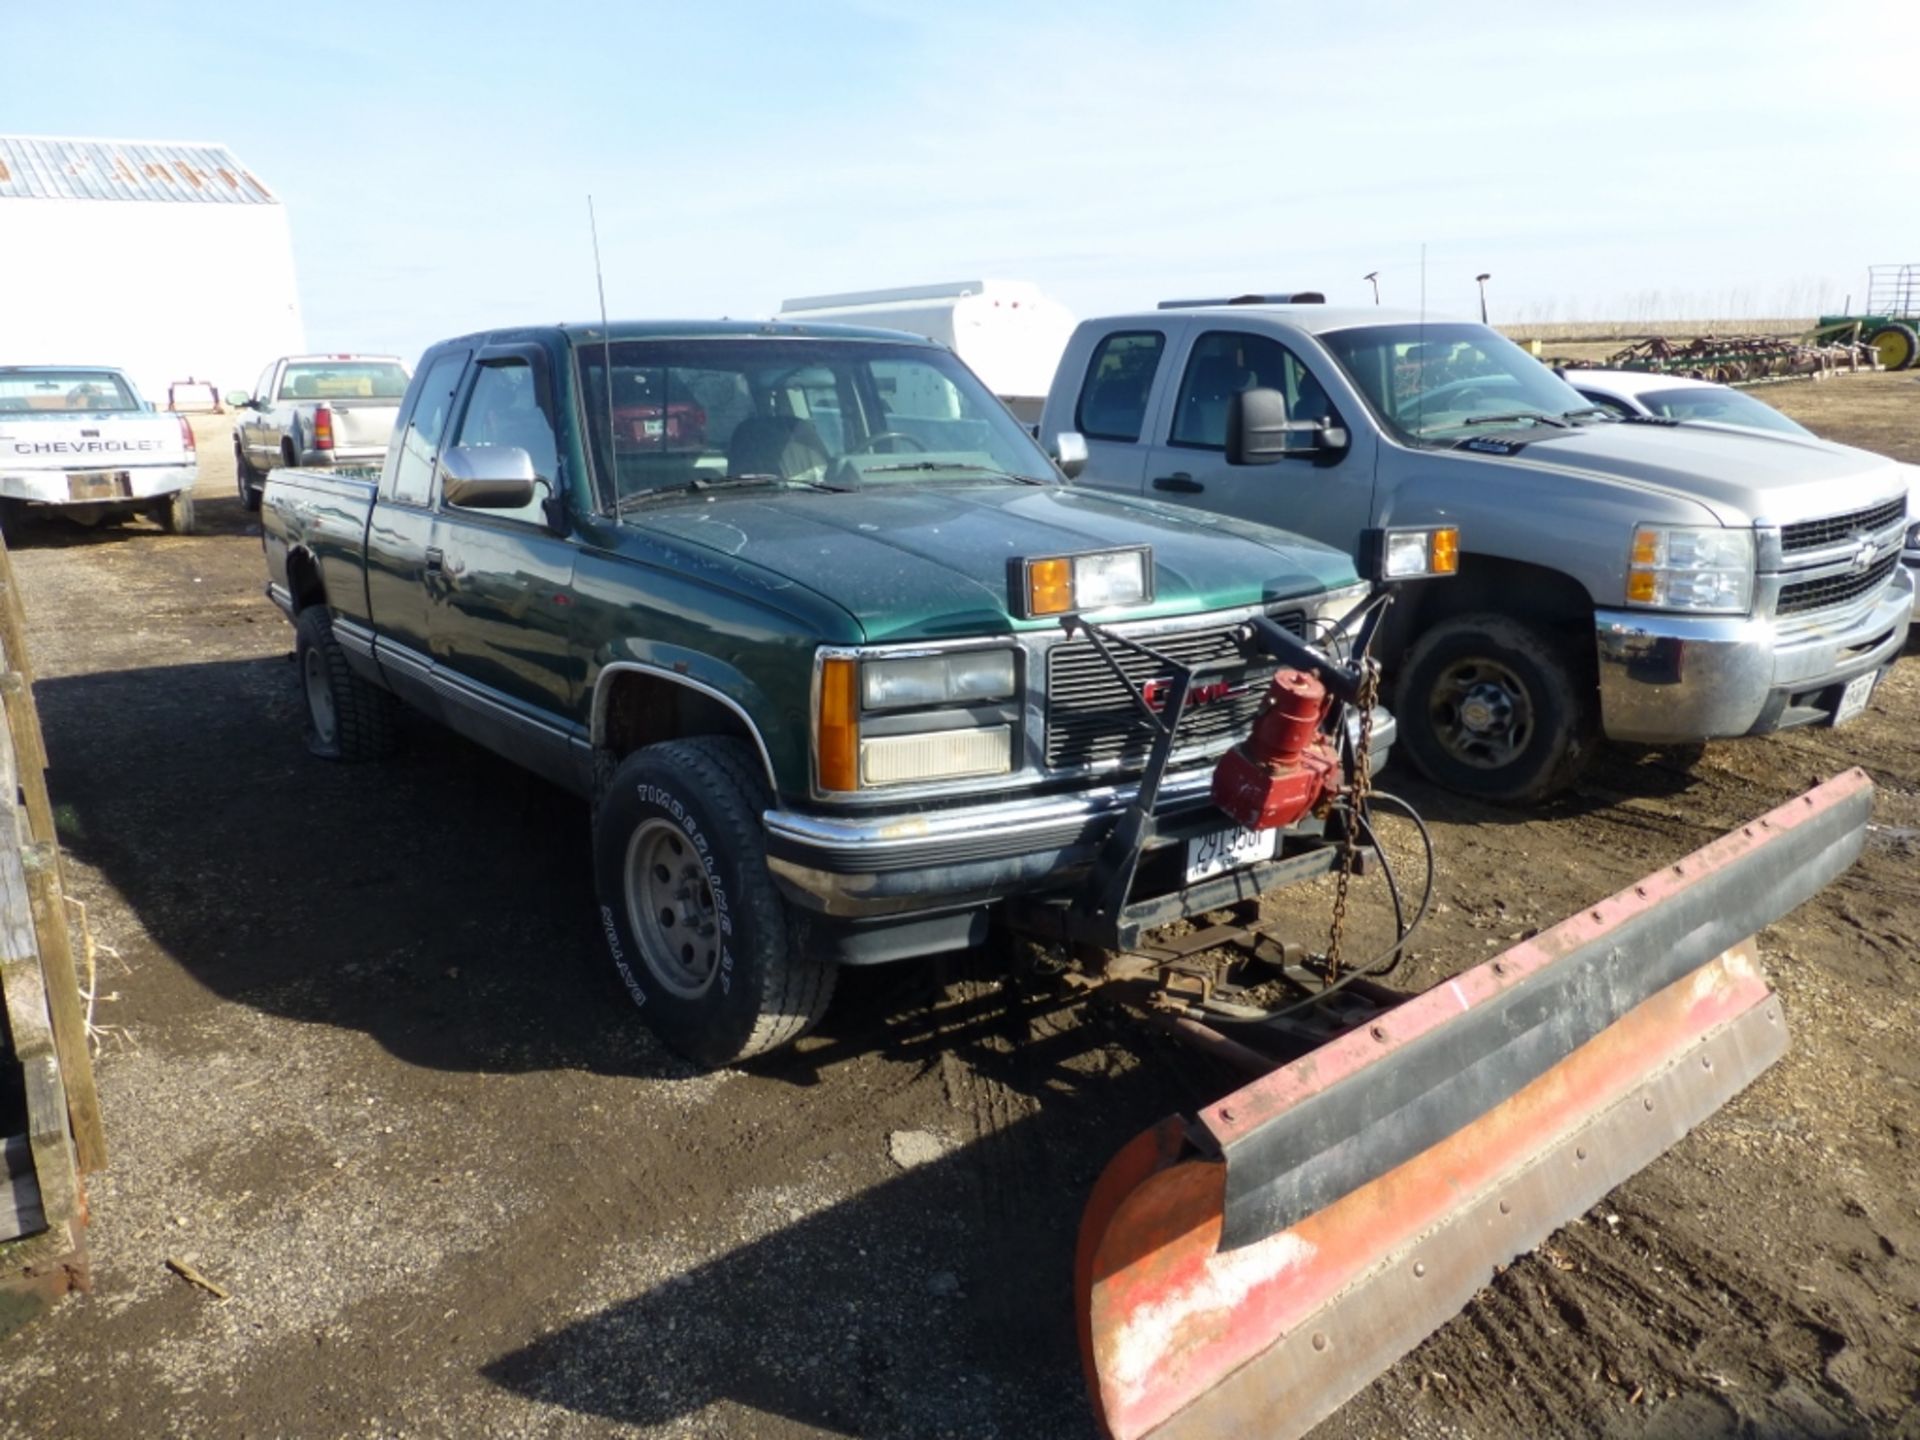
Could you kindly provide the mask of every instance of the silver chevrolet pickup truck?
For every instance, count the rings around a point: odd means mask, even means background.
[[[258,510],[266,471],[276,467],[351,467],[382,462],[411,373],[396,356],[337,354],[281,357],[273,362],[260,375],[253,392],[235,391],[224,397],[236,413],[234,437],[236,481],[243,507]]]
[[[1248,298],[1171,303],[1151,312],[1082,322],[1067,347],[1037,430],[1084,485],[1176,501],[1284,527],[1354,552],[1368,529],[1452,523],[1465,539],[1457,581],[1413,587],[1382,640],[1405,752],[1434,781],[1496,801],[1537,801],[1571,784],[1598,737],[1667,745],[1854,718],[1906,641],[1914,581],[1900,562],[1908,491],[1902,470],[1886,458],[1823,442],[1618,418],[1597,407],[1491,328],[1374,308],[1333,309],[1314,296]]]

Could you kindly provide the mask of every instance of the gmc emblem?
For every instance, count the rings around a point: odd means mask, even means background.
[[[1196,708],[1226,700],[1244,692],[1245,687],[1224,679],[1194,683],[1188,691],[1187,708]],[[1150,710],[1159,711],[1164,709],[1173,686],[1172,680],[1165,678],[1154,678],[1143,683],[1140,688],[1141,697]]]

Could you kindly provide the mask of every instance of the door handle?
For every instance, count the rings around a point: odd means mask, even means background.
[[[1176,472],[1174,475],[1154,477],[1151,483],[1155,489],[1179,493],[1202,493],[1206,486],[1201,482],[1194,480],[1191,475],[1185,472]]]
[[[435,547],[428,547],[425,552],[425,568],[428,573],[442,573],[444,566],[444,554],[441,548]]]

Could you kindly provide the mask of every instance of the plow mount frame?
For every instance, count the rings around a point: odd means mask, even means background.
[[[1548,930],[1408,1000],[1198,1111],[1165,1120],[1120,1151],[1098,1182],[1084,1212],[1076,1263],[1076,1297],[1090,1397],[1112,1436],[1301,1435],[1462,1308],[1506,1260],[1528,1251],[1679,1140],[1784,1054],[1787,1030],[1779,1002],[1760,975],[1751,937],[1813,896],[1858,857],[1872,801],[1871,781],[1850,770]]]

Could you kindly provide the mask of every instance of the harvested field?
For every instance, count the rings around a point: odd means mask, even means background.
[[[18,546],[63,839],[102,959],[99,1075],[113,1165],[92,1181],[95,1288],[10,1339],[0,1357],[0,1433],[25,1437],[458,1436],[1087,1436],[1067,1284],[1080,1198],[1108,1155],[1144,1125],[1221,1087],[1221,1077],[1119,1018],[1038,983],[1012,983],[996,953],[850,975],[823,1030],[794,1052],[728,1074],[696,1075],[651,1042],[601,971],[581,804],[457,739],[414,725],[406,754],[382,768],[328,767],[303,752],[289,629],[265,599],[257,527],[233,498],[224,421],[201,419],[203,535],[36,526]],[[1412,967],[1429,980],[1607,894],[1839,769],[1863,764],[1880,785],[1875,828],[1855,870],[1760,941],[1795,1037],[1787,1059],[1698,1132],[1498,1279],[1460,1316],[1327,1423],[1324,1437],[1920,1436],[1920,878],[1920,661],[1906,658],[1856,724],[1709,746],[1701,758],[1615,750],[1550,814],[1520,816],[1433,792],[1399,770],[1386,782],[1431,816],[1441,857],[1438,909]],[[1757,392],[1825,433],[1920,462],[1920,381],[1878,375]],[[1276,908],[1323,926],[1324,903],[1298,891]],[[182,1259],[232,1294],[224,1302],[167,1268]]]

